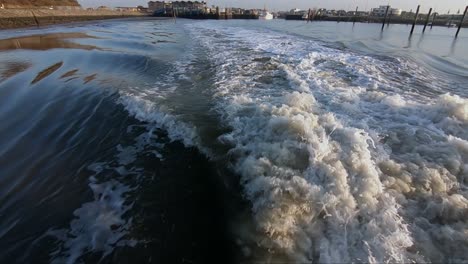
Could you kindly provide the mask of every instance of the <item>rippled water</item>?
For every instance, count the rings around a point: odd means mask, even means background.
[[[307,23],[296,21],[194,21],[178,19],[176,23],[171,20],[120,20],[33,29],[0,32],[0,262],[75,263],[101,263],[156,262],[168,263],[253,262],[343,263],[348,262],[414,262],[459,263],[468,260],[468,48],[468,32],[462,31],[458,40],[453,39],[454,29],[438,28],[408,38],[409,26],[393,24],[381,33],[379,25],[323,22]]]

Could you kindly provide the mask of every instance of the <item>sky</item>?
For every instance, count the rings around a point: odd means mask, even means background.
[[[312,8],[342,9],[349,10],[353,10],[358,6],[360,10],[369,10],[374,7],[389,4],[393,7],[405,10],[415,10],[418,4],[421,5],[421,12],[427,12],[430,7],[434,8],[438,13],[446,13],[450,10],[451,13],[455,13],[460,9],[462,13],[468,2],[467,0],[206,0],[210,6],[215,5],[222,7],[261,8],[265,7],[271,11],[289,10],[295,8],[305,9]],[[102,5],[114,7],[117,6],[136,6],[138,5],[147,6],[148,0],[78,0],[83,7],[94,7]]]

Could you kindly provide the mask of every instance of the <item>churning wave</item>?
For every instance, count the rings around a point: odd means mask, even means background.
[[[329,47],[317,41],[269,30],[246,29],[208,22],[183,24],[193,41],[191,50],[173,64],[173,71],[149,89],[135,87],[120,91],[119,103],[134,117],[149,124],[147,134],[158,128],[166,131],[169,139],[183,142],[186,147],[196,146],[210,158],[215,152],[202,143],[196,124],[184,122],[168,109],[170,95],[178,92],[176,82],[187,78],[189,72],[196,71],[188,61],[195,60],[194,50],[203,49],[213,70],[214,91],[210,91],[213,109],[219,116],[219,124],[230,129],[217,139],[230,149],[227,154],[233,171],[239,174],[244,196],[251,204],[254,233],[247,235],[240,230],[238,242],[245,250],[246,255],[255,254],[256,246],[278,255],[284,255],[292,262],[331,263],[366,262],[372,263],[413,262],[460,263],[468,259],[468,205],[466,184],[468,177],[468,101],[460,89],[461,85],[439,77],[427,69],[419,67],[410,58],[365,55],[342,48]],[[121,202],[129,188],[113,180],[98,184],[93,176],[89,183],[97,199],[82,207],[111,208],[107,224],[103,227],[105,239],[100,245],[106,253],[111,251],[110,245],[122,239],[131,223],[120,218],[130,207]],[[67,242],[69,261],[76,259],[73,249],[82,251],[81,241],[88,241],[87,236]],[[105,164],[98,163],[90,169],[98,173],[107,168]],[[126,154],[118,157],[121,167],[129,157],[127,149],[122,149]],[[109,187],[114,195],[107,200],[100,199]],[[78,218],[72,226],[88,219],[78,213]],[[111,226],[119,226],[120,230],[114,231]],[[137,242],[122,240],[129,245]]]
[[[245,198],[250,201],[256,232],[252,241],[241,241],[248,247],[256,245],[275,253],[287,255],[290,260],[300,262],[342,263],[353,262],[439,262],[458,263],[468,260],[468,241],[467,232],[468,204],[466,183],[468,175],[468,99],[447,92],[450,88],[429,72],[419,68],[410,59],[377,57],[355,53],[349,50],[326,47],[319,42],[267,30],[249,30],[207,22],[187,25],[192,37],[209,55],[211,62],[216,69],[213,99],[222,122],[232,130],[218,138],[232,149],[227,154],[234,159],[233,168],[240,175]]]

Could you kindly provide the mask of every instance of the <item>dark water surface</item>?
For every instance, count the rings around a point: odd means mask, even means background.
[[[0,32],[0,263],[159,263],[318,262],[459,262],[468,259],[468,187],[468,32],[463,28],[458,39],[453,39],[454,29],[436,28],[408,39],[409,26],[392,25],[380,33],[380,25],[319,22],[310,24],[294,21],[194,21],[179,19],[176,24],[171,20],[109,21]]]

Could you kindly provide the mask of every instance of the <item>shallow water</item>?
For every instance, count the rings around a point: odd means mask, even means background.
[[[320,262],[327,263],[362,262],[444,262],[459,263],[468,259],[468,188],[468,48],[468,33],[463,29],[458,39],[453,39],[454,29],[434,27],[423,35],[417,33],[408,39],[409,26],[392,24],[382,32],[377,24],[283,21],[194,21],[178,19],[176,23],[171,20],[106,21],[44,28],[0,32],[0,219],[0,262],[80,263],[175,262],[181,263],[234,262]]]

